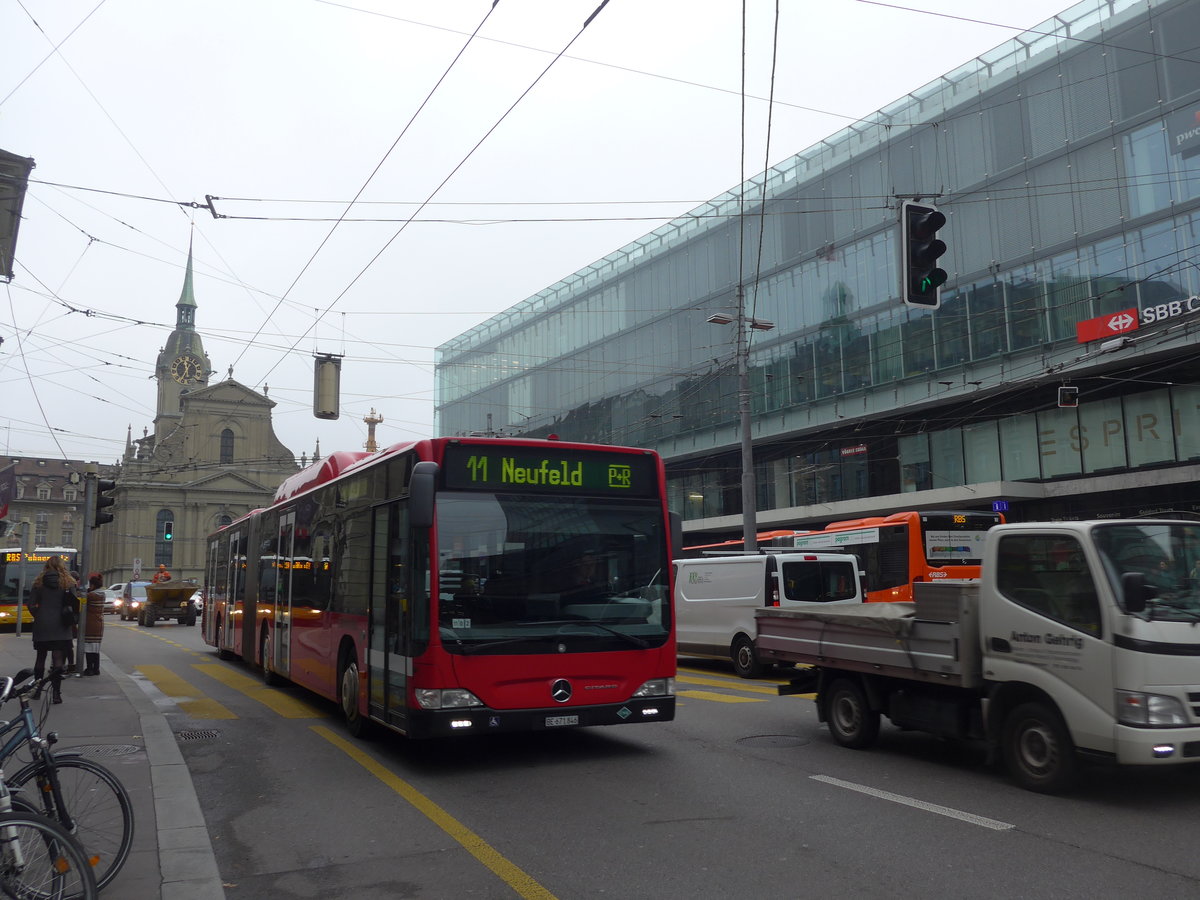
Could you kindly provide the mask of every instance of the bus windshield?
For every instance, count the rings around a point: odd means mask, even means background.
[[[980,565],[986,531],[1001,521],[1000,517],[993,513],[974,514],[970,513],[921,513],[921,521],[926,559],[930,565]]]
[[[670,618],[667,585],[667,544],[660,501],[571,496],[443,491],[437,496],[437,620],[443,646],[451,653],[550,653],[655,647],[668,639]]]

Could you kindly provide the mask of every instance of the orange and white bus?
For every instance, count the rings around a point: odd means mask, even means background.
[[[352,735],[376,723],[413,738],[666,721],[674,718],[676,652],[672,608],[670,551],[678,520],[667,512],[664,467],[653,451],[532,439],[441,438],[394,446],[378,453],[339,451],[284,481],[270,506],[253,511],[208,538],[203,637],[222,657],[237,656],[258,667],[267,683],[285,678],[339,704]]]
[[[20,621],[23,626],[32,624],[32,615],[28,607],[30,592],[34,581],[44,568],[46,562],[52,554],[62,556],[69,572],[77,566],[78,551],[74,548],[62,547],[39,547],[26,554],[18,547],[6,549],[0,549],[0,628],[16,625],[20,606]]]
[[[889,515],[834,522],[822,529],[809,531],[779,530],[761,533],[758,537],[759,547],[850,553],[858,556],[865,574],[866,601],[870,602],[911,601],[913,582],[975,580],[980,579],[980,564],[985,531],[1006,521],[1001,513],[973,511],[906,511]],[[688,555],[738,550],[744,542],[736,541],[687,547]]]

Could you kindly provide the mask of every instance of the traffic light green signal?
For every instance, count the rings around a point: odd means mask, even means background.
[[[167,521],[164,523],[163,538],[164,541],[169,542],[173,540],[173,521]]]
[[[932,206],[914,201],[905,201],[901,204],[900,221],[900,287],[902,300],[905,305],[936,310],[940,304],[940,288],[948,279],[947,273],[937,265],[938,260],[947,250],[946,244],[935,236],[946,223],[945,215]]]

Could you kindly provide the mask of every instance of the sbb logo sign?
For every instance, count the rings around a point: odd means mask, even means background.
[[[1189,297],[1140,309],[1134,307],[1076,323],[1078,343],[1107,339],[1154,323],[1187,315],[1200,311],[1200,296],[1194,295]]]
[[[1141,324],[1146,325],[1159,321],[1184,315],[1190,314],[1200,309],[1200,297],[1194,295],[1187,298],[1146,308],[1141,310]]]

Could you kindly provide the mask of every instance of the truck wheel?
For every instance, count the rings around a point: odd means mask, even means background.
[[[858,682],[847,678],[838,678],[826,693],[826,717],[830,731],[836,742],[845,747],[853,749],[864,749],[874,744],[878,736],[880,725],[880,714],[870,708],[865,693]]]
[[[1002,749],[1007,768],[1018,785],[1032,791],[1050,794],[1065,791],[1073,785],[1078,773],[1078,765],[1073,744],[1059,714],[1051,707],[1038,701],[1018,705],[1006,718],[1002,734]]]
[[[762,674],[764,667],[758,658],[753,642],[744,635],[739,635],[733,642],[731,649],[731,658],[735,673],[742,678],[750,678]]]

